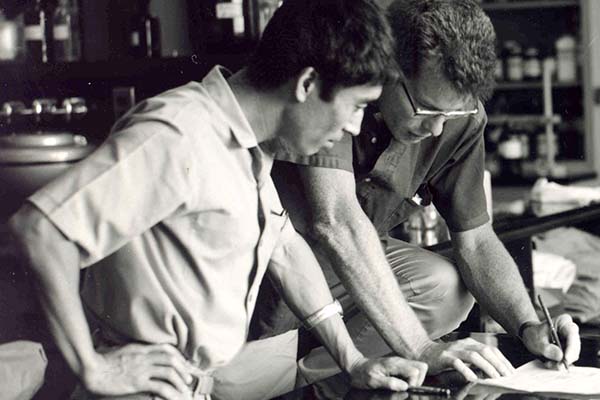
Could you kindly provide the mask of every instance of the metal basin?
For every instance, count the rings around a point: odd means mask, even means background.
[[[0,136],[0,221],[5,220],[18,209],[25,199],[47,183],[92,152],[94,146],[89,145],[84,137],[67,132],[26,132]]]

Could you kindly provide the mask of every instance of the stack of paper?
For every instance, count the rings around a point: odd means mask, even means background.
[[[515,373],[509,376],[499,378],[478,380],[477,384],[481,385],[498,387],[502,388],[531,393],[549,393],[566,394],[589,395],[600,395],[600,368],[570,366],[569,371],[546,368],[541,361],[537,360],[528,363],[518,368]]]

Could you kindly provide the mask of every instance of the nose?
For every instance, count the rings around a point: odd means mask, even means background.
[[[354,113],[350,121],[344,126],[343,130],[353,136],[355,136],[359,135],[364,114],[364,110],[360,109]]]
[[[444,116],[437,116],[431,118],[425,119],[422,124],[422,128],[428,132],[433,136],[436,137],[440,136],[443,131],[445,120]]]

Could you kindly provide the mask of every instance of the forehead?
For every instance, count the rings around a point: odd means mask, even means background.
[[[359,85],[347,87],[342,87],[337,89],[334,94],[334,101],[340,101],[358,103],[364,103],[373,101],[378,99],[381,94],[382,90],[382,85],[376,84],[366,84],[362,85]]]
[[[419,74],[414,79],[410,79],[406,81],[409,90],[414,99],[419,107],[437,110],[459,110],[467,108],[472,108],[475,102],[471,95],[458,92],[452,82],[445,77],[438,64],[433,61],[426,62],[420,69]]]

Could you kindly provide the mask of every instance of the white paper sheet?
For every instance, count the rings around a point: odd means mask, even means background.
[[[545,368],[541,361],[536,360],[523,365],[518,368],[514,374],[506,377],[479,380],[477,384],[498,387],[532,393],[556,393],[590,395],[600,395],[600,368],[570,366],[568,371],[563,369],[559,370]]]

